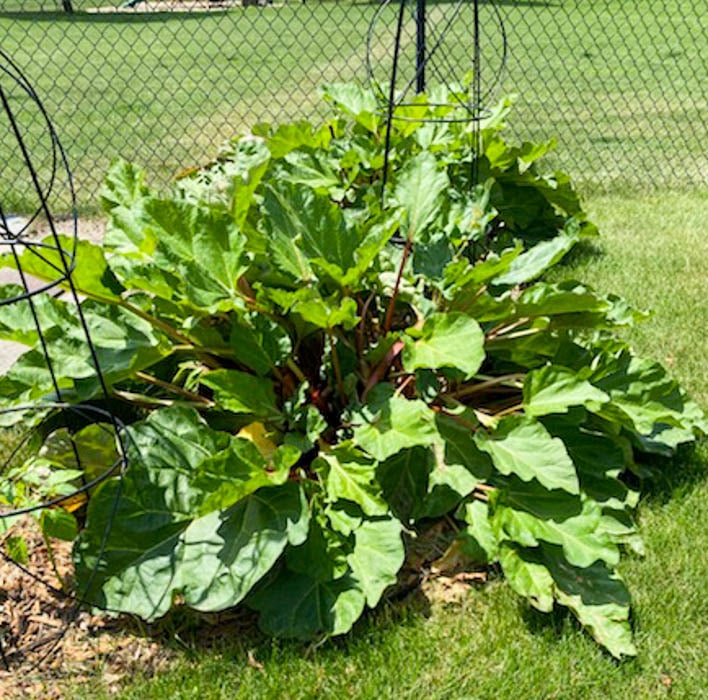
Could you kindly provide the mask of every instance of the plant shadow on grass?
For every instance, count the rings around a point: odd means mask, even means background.
[[[601,658],[602,662],[607,664],[606,670],[612,668],[619,669],[624,666],[635,667],[638,662],[636,657],[624,657],[617,659],[595,642],[587,630],[582,626],[569,609],[555,605],[552,611],[548,613],[542,612],[532,607],[528,602],[518,598],[517,603],[517,612],[520,622],[539,644],[544,644],[555,649],[570,637],[582,637]],[[630,624],[635,628],[637,622],[632,622],[630,617]]]
[[[679,446],[676,455],[670,458],[655,457],[643,465],[651,475],[642,485],[642,507],[664,504],[695,488],[708,479],[708,438],[704,438],[697,443]],[[561,640],[570,628],[580,631],[582,627],[569,610],[556,605],[550,613],[540,612],[529,605],[526,601],[519,599],[518,604],[519,615],[530,632],[535,635],[552,637],[556,642]],[[608,660],[618,662],[607,655]]]
[[[393,597],[384,601],[375,609],[367,609],[348,633],[334,638],[305,641],[269,637],[258,628],[258,613],[242,606],[222,613],[204,614],[185,608],[175,608],[158,622],[149,625],[136,618],[125,618],[125,629],[137,636],[147,638],[162,645],[165,649],[183,654],[192,659],[199,659],[205,654],[215,653],[234,661],[243,662],[246,654],[251,655],[256,659],[267,659],[272,657],[274,648],[284,653],[307,658],[313,657],[315,653],[339,653],[362,642],[371,643],[393,627],[431,616],[432,606],[419,587],[400,597]]]
[[[654,459],[647,465],[650,475],[643,487],[643,499],[645,503],[662,505],[680,495],[692,490],[700,484],[708,480],[708,437],[704,437],[697,442],[679,446],[676,455],[670,458],[660,458]]]
[[[605,257],[606,253],[602,245],[593,240],[582,239],[565,255],[560,264],[558,269],[561,270],[565,268],[586,265]]]

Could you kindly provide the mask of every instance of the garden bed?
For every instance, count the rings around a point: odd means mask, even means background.
[[[0,631],[3,653],[0,663],[0,696],[6,700],[23,697],[60,698],[65,696],[59,688],[68,682],[80,682],[83,677],[101,675],[108,686],[114,685],[138,670],[144,675],[161,668],[170,656],[169,650],[155,641],[138,636],[131,630],[129,621],[112,619],[77,610],[76,602],[62,592],[59,581],[52,573],[52,565],[47,548],[38,530],[29,523],[19,530],[28,543],[29,559],[24,570],[5,559],[0,559]],[[68,586],[72,577],[71,543],[55,542],[52,548],[57,570]]]

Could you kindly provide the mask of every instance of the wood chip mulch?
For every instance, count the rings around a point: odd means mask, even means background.
[[[74,600],[62,592],[62,583],[53,568],[47,548],[35,526],[28,522],[19,528],[29,547],[30,553],[25,572],[7,559],[0,556],[0,698],[7,700],[18,698],[69,698],[68,687],[87,679],[101,677],[108,690],[118,689],[122,681],[138,672],[143,676],[152,674],[166,666],[173,652],[152,639],[137,636],[135,626],[129,621],[94,615],[78,608]],[[52,545],[56,567],[66,586],[71,586],[71,544],[59,542]],[[19,534],[17,525],[10,534]]]
[[[57,699],[72,698],[72,688],[81,683],[98,679],[109,692],[118,692],[126,680],[136,677],[150,677],[166,669],[178,653],[168,643],[180,634],[179,626],[184,623],[189,648],[219,648],[226,639],[257,639],[255,612],[238,609],[215,614],[186,614],[181,623],[178,617],[161,626],[141,627],[129,617],[113,618],[79,609],[74,599],[62,592],[62,586],[70,590],[73,569],[70,543],[53,542],[52,549],[56,570],[37,526],[29,519],[14,527],[9,535],[21,534],[28,543],[29,558],[24,571],[4,556],[4,537],[0,536],[0,699],[39,698]],[[415,590],[431,603],[457,604],[471,587],[487,580],[486,571],[467,571],[452,542],[455,533],[443,520],[422,533],[409,547],[408,558],[392,598],[406,597]]]

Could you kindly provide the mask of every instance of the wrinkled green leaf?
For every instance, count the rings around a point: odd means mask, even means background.
[[[550,240],[539,243],[529,250],[521,254],[512,261],[508,270],[492,280],[495,285],[516,285],[529,282],[537,278],[552,266],[558,263],[577,242],[578,238],[574,236],[560,235]]]
[[[514,591],[529,600],[535,607],[543,612],[550,612],[553,607],[553,579],[545,566],[516,547],[507,543],[501,545],[499,560],[506,578]]]
[[[226,449],[203,460],[198,467],[194,482],[196,488],[201,489],[205,495],[200,510],[202,514],[217,510],[224,510],[262,487],[281,485],[287,480],[289,468],[296,462],[300,452],[292,448],[288,448],[291,453],[288,459],[276,469],[265,460],[255,445],[249,440],[234,438]]]
[[[108,265],[101,247],[84,240],[75,241],[67,236],[50,236],[42,241],[42,247],[35,249],[29,246],[17,259],[25,275],[31,275],[47,282],[54,282],[67,277],[73,257],[74,266],[71,275],[71,281],[79,294],[110,303],[118,302],[123,289]],[[0,256],[0,267],[17,267],[14,255]],[[68,281],[64,281],[59,286],[64,289],[70,289]],[[57,249],[57,245],[61,247],[62,255]]]
[[[466,523],[466,527],[459,536],[462,544],[463,552],[474,561],[485,563],[494,561],[499,553],[499,541],[490,522],[489,504],[478,500],[473,500],[457,510],[457,516]]]
[[[331,581],[322,582],[305,575],[284,570],[273,583],[249,598],[249,605],[260,612],[260,625],[265,633],[278,637],[308,639],[318,635],[336,636],[348,632],[364,610],[365,597],[356,580],[350,575]],[[283,601],[288,601],[287,605],[283,605]]]
[[[254,316],[249,323],[237,323],[232,326],[230,337],[230,343],[235,359],[261,375],[266,375],[275,367],[284,363],[292,349],[292,344],[288,333],[282,326],[268,318],[261,316]]]
[[[509,417],[503,419],[492,433],[478,432],[474,438],[479,449],[489,454],[496,468],[503,474],[514,474],[524,481],[537,480],[549,489],[561,489],[572,494],[579,494],[579,485],[574,466],[569,457],[562,441],[551,436],[541,423],[529,418],[521,417]]]
[[[323,88],[323,94],[326,99],[332,101],[343,111],[351,116],[359,123],[372,132],[376,132],[378,127],[379,119],[376,115],[378,108],[376,100],[372,92],[354,83],[338,83],[328,85]]]
[[[408,237],[414,239],[419,236],[435,217],[442,204],[442,195],[449,183],[447,175],[444,171],[440,170],[434,155],[424,151],[410,159],[400,174],[394,192],[396,203],[405,210],[404,234]]]
[[[354,430],[354,443],[377,460],[382,461],[403,449],[416,446],[426,446],[432,444],[438,435],[435,423],[435,413],[423,402],[381,392],[373,399],[371,404],[362,408],[355,419],[360,423]]]
[[[545,517],[541,517],[529,512],[506,506],[501,502],[495,505],[492,522],[498,539],[507,539],[527,547],[538,547],[541,541],[561,546],[565,557],[572,565],[583,567],[591,566],[597,561],[603,561],[613,567],[619,562],[619,553],[617,547],[600,527],[602,513],[600,508],[595,502],[588,500],[584,502],[580,513],[569,517],[563,517],[561,500],[558,517],[551,512]]]
[[[288,543],[299,544],[306,538],[308,518],[306,503],[299,487],[293,483],[263,489],[247,496],[226,510],[200,515],[205,495],[195,477],[201,464],[219,447],[228,443],[230,436],[209,430],[193,412],[183,409],[166,409],[152,414],[148,420],[129,428],[129,454],[132,464],[122,481],[113,478],[102,485],[90,501],[87,526],[74,547],[79,586],[90,585],[88,601],[154,620],[167,612],[178,594],[190,606],[204,611],[225,609],[238,603],[273,566]]]
[[[572,406],[599,407],[610,399],[607,394],[594,386],[589,382],[580,378],[571,371],[551,364],[527,374],[523,389],[525,413],[534,416],[539,416],[554,413],[565,413]]]
[[[398,571],[403,564],[405,555],[401,533],[401,523],[395,519],[386,519],[382,520],[366,520],[354,531],[355,543],[353,551],[347,558],[353,574],[357,579],[366,598],[367,605],[372,608],[377,604],[386,588],[396,583]]]
[[[429,475],[434,467],[434,458],[431,450],[420,447],[414,447],[410,449],[402,449],[378,465],[377,476],[387,503],[391,506],[392,512],[404,523],[410,522],[421,509],[428,491],[428,483]]]
[[[306,321],[324,329],[332,329],[338,326],[343,326],[347,331],[355,327],[359,320],[356,302],[350,297],[345,297],[341,301],[335,300],[312,299],[298,302],[293,306],[293,310],[301,316]]]
[[[257,377],[241,371],[224,369],[212,371],[200,377],[200,383],[214,391],[214,401],[225,410],[237,413],[253,414],[267,418],[277,417],[279,413],[276,403],[274,390],[272,382],[262,377]]]
[[[543,552],[550,572],[554,579],[556,595],[559,602],[572,610],[578,619],[591,633],[596,640],[617,658],[624,656],[634,656],[637,652],[632,640],[632,631],[629,623],[630,601],[629,595],[624,583],[618,575],[599,562],[590,567],[579,569],[564,562],[552,547],[543,546]]]
[[[332,450],[324,453],[312,464],[315,469],[322,477],[325,491],[330,502],[334,503],[341,499],[350,501],[359,505],[365,514],[373,516],[386,514],[389,508],[382,497],[381,490],[375,479],[377,463],[350,444],[343,443]]]
[[[406,337],[403,355],[404,366],[410,371],[420,368],[438,369],[444,367],[451,367],[461,370],[468,377],[473,376],[479,369],[484,359],[484,335],[477,322],[462,313],[454,312],[435,314],[427,319],[421,330],[411,337]]]

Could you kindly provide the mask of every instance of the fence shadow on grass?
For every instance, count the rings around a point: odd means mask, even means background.
[[[0,11],[0,19],[19,21],[33,23],[44,22],[54,24],[76,25],[81,24],[136,24],[161,23],[168,21],[180,22],[191,21],[224,16],[230,14],[230,10],[214,10],[206,12],[174,11],[158,11],[151,13],[102,12],[98,13],[77,12],[70,14],[59,12],[13,11]]]

